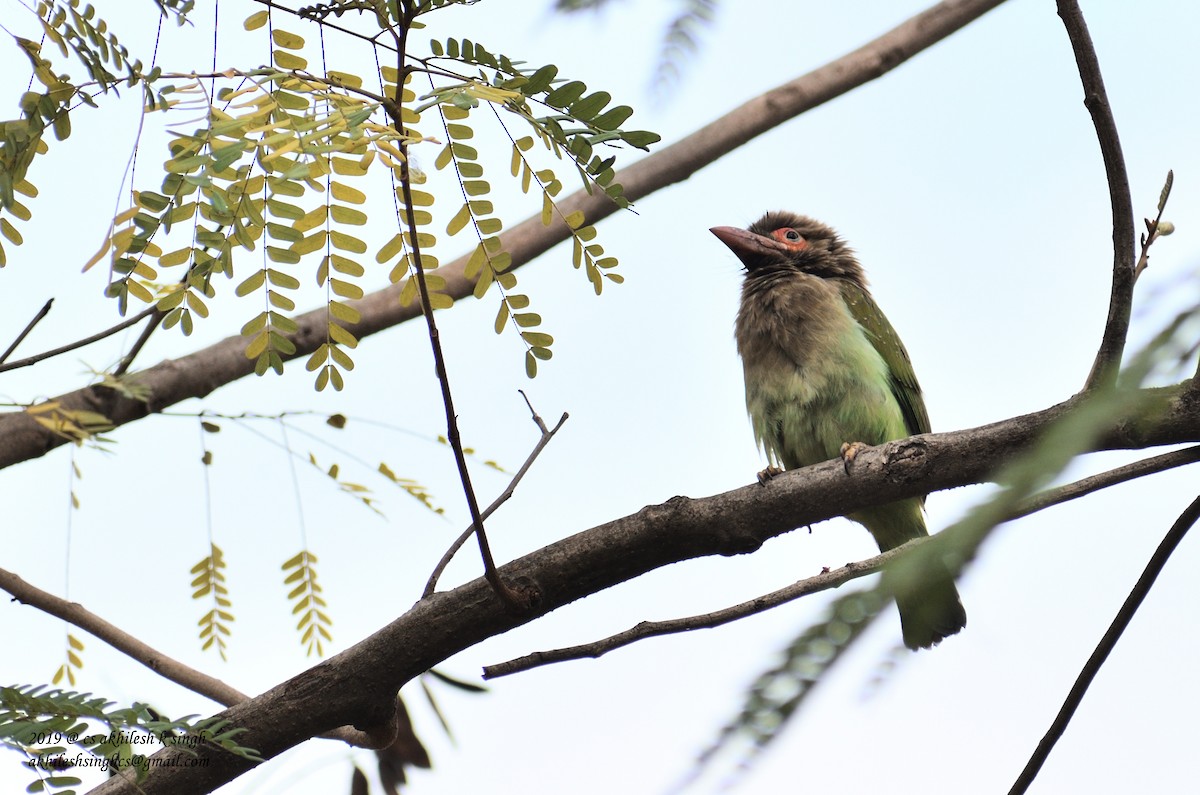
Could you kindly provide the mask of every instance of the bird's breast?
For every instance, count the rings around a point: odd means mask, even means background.
[[[843,442],[858,441],[875,444],[885,441],[898,425],[903,428],[901,412],[890,389],[887,366],[847,308],[835,283],[800,273],[763,284],[747,278],[734,332],[744,368],[747,406],[756,437],[772,461],[791,468],[834,458]]]

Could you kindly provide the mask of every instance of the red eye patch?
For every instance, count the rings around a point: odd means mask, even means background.
[[[771,237],[789,249],[795,251],[800,251],[807,247],[807,242],[801,234],[791,227],[776,229],[771,233]]]

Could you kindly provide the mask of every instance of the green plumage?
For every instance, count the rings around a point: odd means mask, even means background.
[[[844,444],[858,442],[873,445],[929,431],[929,420],[911,362],[898,336],[869,293],[861,265],[832,229],[812,219],[788,213],[769,213],[746,230],[720,226],[711,230],[739,256],[747,270],[736,326],[736,337],[744,368],[747,406],[756,439],[772,465],[792,470],[838,457]],[[920,586],[897,595],[905,642],[911,648],[928,647],[963,628],[966,618],[949,572],[940,563],[921,573]],[[862,510],[848,517],[867,527],[883,552],[927,533],[921,497]]]

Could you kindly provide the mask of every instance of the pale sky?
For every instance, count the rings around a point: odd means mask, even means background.
[[[518,388],[551,423],[565,410],[572,416],[507,505],[487,525],[499,561],[677,495],[703,497],[748,484],[764,464],[752,441],[732,334],[740,264],[707,228],[748,224],[768,209],[791,209],[828,221],[858,250],[878,302],[908,345],[936,432],[968,428],[1057,404],[1082,387],[1102,330],[1110,285],[1110,215],[1102,165],[1065,32],[1050,0],[1013,0],[879,80],[780,127],[683,182],[598,225],[627,282],[596,297],[562,245],[518,273],[554,341],[555,356],[530,383],[514,335],[494,336],[495,295],[438,314],[466,443],[515,470],[538,438]],[[210,543],[197,419],[156,417],[113,432],[112,454],[77,450],[79,509],[68,519],[69,449],[3,472],[7,536],[1,564],[42,588],[78,601],[158,648],[254,694],[310,666],[296,635],[279,565],[305,545],[317,554],[337,652],[406,611],[449,541],[469,523],[449,450],[430,440],[446,431],[423,324],[411,323],[363,342],[345,392],[316,394],[300,361],[283,378],[245,379],[173,411],[345,413],[348,430],[328,433],[320,416],[294,419],[291,446],[375,490],[386,519],[361,507],[300,461],[300,507],[276,423],[222,421],[222,433],[209,436],[212,539],[224,549],[236,619],[227,665],[199,648],[196,623],[209,604],[190,600],[189,571]],[[1178,471],[1131,483],[998,529],[959,584],[970,623],[934,651],[895,655],[900,626],[891,607],[737,789],[746,795],[809,791],[957,793],[1007,791],[1162,535],[1195,495],[1195,473]],[[745,688],[833,597],[823,594],[720,629],[645,641],[597,660],[565,663],[494,681],[484,697],[432,685],[455,734],[450,742],[415,686],[404,692],[435,769],[412,773],[411,793],[664,793],[738,709]],[[569,19],[551,15],[548,2],[490,2],[446,13],[438,35],[467,36],[515,59],[547,64],[638,109],[628,126],[654,130],[669,144],[749,98],[861,45],[926,6],[918,1],[725,3],[670,99],[658,102],[647,89],[663,26],[677,4],[631,1]],[[1193,2],[1084,3],[1124,146],[1138,219],[1151,214],[1168,168],[1177,175],[1168,215],[1179,231],[1158,244],[1138,288],[1132,343],[1150,338],[1180,305],[1196,304],[1200,203],[1195,43],[1200,10]],[[1178,792],[1194,785],[1195,664],[1200,648],[1192,617],[1200,546],[1185,539],[1105,667],[1031,792]],[[102,298],[103,267],[80,276],[117,204],[138,117],[135,99],[73,114],[74,134],[30,172],[41,193],[0,278],[4,343],[52,296],[56,307],[19,351],[24,356],[112,325],[116,307]],[[876,551],[863,529],[839,518],[770,542],[755,555],[678,564],[570,606],[445,661],[442,671],[473,680],[482,667],[531,652],[592,641],[640,622],[717,610]],[[215,713],[220,707],[167,683],[77,629],[87,646],[78,688],[119,701],[148,700],[170,715]],[[351,758],[370,769],[370,754],[314,740],[220,790],[224,793],[347,791]],[[0,603],[0,683],[47,682],[66,654],[61,622],[6,600]],[[3,399],[21,403],[76,388],[118,356],[129,335],[0,378]],[[159,331],[138,361],[144,367],[231,335],[259,308],[227,292],[191,339]],[[208,69],[212,9],[197,11],[190,40],[174,29],[160,52],[165,70]],[[258,5],[223,2],[218,68],[259,63],[239,22]],[[438,518],[369,472],[378,461],[427,485],[449,519]],[[929,527],[940,530],[990,492],[985,486],[930,496]],[[507,143],[485,164],[513,225],[539,206],[507,186]],[[164,152],[160,117],[149,117],[135,182],[150,188]],[[144,47],[148,2],[134,20],[109,19],[133,50]],[[478,556],[468,547],[443,579],[448,587],[479,575]],[[1134,460],[1136,454],[1101,454],[1075,464],[1072,478]],[[36,39],[29,12],[8,1],[4,27]],[[474,482],[485,505],[508,480],[479,466]],[[13,753],[0,766],[6,791],[29,783]],[[28,63],[10,46],[0,53],[5,75],[24,74]],[[346,40],[326,41],[353,69],[368,64]],[[383,191],[371,203],[384,241],[390,202]],[[444,263],[464,252],[467,240],[440,235]],[[11,117],[24,82],[13,78],[3,99]],[[387,282],[383,266],[362,281],[371,290]],[[188,130],[195,113],[171,117]]]

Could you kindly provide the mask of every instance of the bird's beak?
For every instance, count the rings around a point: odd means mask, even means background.
[[[781,254],[786,255],[791,253],[787,247],[772,238],[762,236],[740,228],[725,226],[718,226],[709,230],[731,250],[742,262],[747,268],[751,268],[755,262],[761,262],[763,258],[777,257]]]

